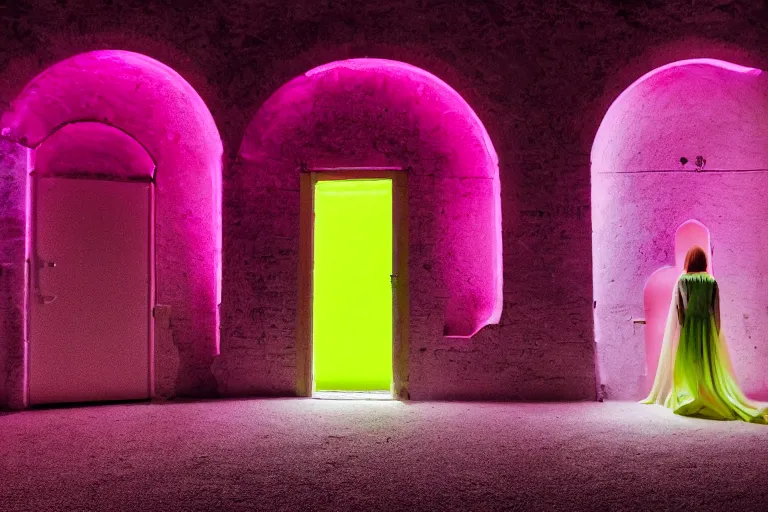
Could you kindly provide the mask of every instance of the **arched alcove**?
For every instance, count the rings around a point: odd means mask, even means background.
[[[104,50],[77,55],[51,66],[28,83],[3,116],[0,122],[5,153],[17,156],[6,165],[18,180],[28,181],[27,174],[37,168],[46,167],[46,172],[104,179],[149,179],[153,184],[155,198],[154,227],[156,295],[151,301],[161,306],[167,328],[169,313],[172,332],[163,333],[163,338],[172,341],[178,351],[176,363],[164,363],[165,354],[155,354],[155,380],[164,389],[163,394],[213,392],[215,388],[209,366],[218,349],[218,304],[220,300],[220,265],[221,229],[220,200],[222,143],[210,112],[196,91],[175,71],[150,57],[126,51]],[[14,390],[8,401],[18,405],[26,384],[23,369],[26,363],[21,334],[7,342]],[[29,214],[29,203],[20,208]],[[27,219],[27,240],[31,222]],[[19,239],[7,242],[18,246]]]
[[[717,275],[723,294],[723,317],[738,379],[747,393],[761,394],[767,386],[761,369],[768,361],[768,345],[762,341],[768,336],[768,283],[761,264],[766,259],[764,219],[768,218],[768,209],[761,192],[768,183],[768,78],[758,70],[712,59],[696,59],[671,63],[646,74],[624,91],[613,103],[601,123],[592,150],[593,269],[597,358],[600,380],[608,387],[611,398],[640,399],[645,385],[645,328],[633,320],[643,317],[643,288],[646,280],[659,266],[675,264],[674,237],[676,229],[689,218],[697,218],[711,231],[717,262]]]
[[[80,122],[66,125],[56,131],[37,146],[33,160],[35,169],[51,175],[76,177],[90,177],[98,179],[141,179],[154,180],[156,165],[149,153],[138,141],[123,131],[106,124],[95,122]]]
[[[294,393],[296,384],[296,323],[299,274],[300,178],[302,171],[330,172],[352,170],[358,173],[401,170],[407,173],[409,338],[411,346],[422,347],[443,343],[443,337],[470,338],[485,326],[499,322],[502,305],[501,221],[498,160],[486,130],[475,113],[456,91],[429,72],[401,62],[378,59],[353,59],[320,66],[285,84],[262,105],[248,127],[240,150],[239,165],[226,196],[233,207],[227,227],[225,286],[230,290],[223,305],[223,356],[237,365],[239,378],[230,371],[223,385],[227,393]],[[403,374],[401,384],[405,388],[408,376]],[[418,369],[427,373],[440,369]]]
[[[689,220],[681,225],[676,231],[674,237],[674,260],[673,265],[666,265],[653,272],[648,279],[643,290],[643,295],[645,326],[644,330],[645,346],[646,377],[644,386],[641,390],[642,395],[647,395],[651,390],[656,373],[674,288],[680,275],[684,272],[684,265],[687,252],[692,246],[698,246],[704,249],[707,255],[709,272],[713,274],[713,264],[710,233],[706,226],[695,220]]]

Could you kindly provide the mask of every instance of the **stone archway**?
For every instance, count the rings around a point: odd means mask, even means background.
[[[306,390],[297,389],[297,366],[296,323],[299,273],[299,180],[302,169],[320,172],[348,169],[356,171],[398,169],[407,171],[409,226],[409,344],[417,350],[443,343],[443,338],[470,338],[487,325],[499,322],[502,305],[501,211],[498,159],[488,134],[475,113],[456,91],[430,73],[405,63],[378,59],[354,59],[322,65],[292,80],[275,92],[256,113],[244,136],[237,169],[228,194],[238,209],[230,214],[235,221],[225,227],[226,253],[225,285],[228,293],[223,304],[222,334],[222,390],[227,394],[305,394]],[[409,388],[407,371],[399,383],[400,395],[425,396],[427,389]],[[437,369],[409,367],[427,381]],[[399,357],[409,359],[407,347]]]
[[[724,295],[723,312],[736,372],[746,393],[761,393],[765,385],[761,369],[768,361],[768,345],[760,342],[768,333],[768,298],[762,290],[768,285],[760,264],[768,255],[761,240],[767,235],[763,225],[768,209],[761,192],[768,184],[768,100],[768,77],[759,70],[712,59],[694,59],[670,63],[646,74],[625,90],[613,103],[603,119],[592,147],[592,179],[593,267],[597,361],[601,382],[607,386],[612,399],[642,399],[645,366],[644,329],[632,320],[643,316],[643,288],[646,278],[659,267],[674,262],[672,247],[676,228],[692,217],[707,225],[717,243],[718,278]]]
[[[74,123],[102,123],[122,131],[143,147],[158,167],[154,180],[156,188],[156,303],[165,319],[169,313],[173,331],[161,334],[173,342],[178,352],[175,365],[156,364],[156,380],[166,394],[199,392],[204,389],[215,390],[209,364],[218,350],[218,305],[220,301],[221,231],[220,201],[222,144],[214,120],[202,99],[178,73],[150,57],[126,51],[106,50],[80,54],[51,66],[31,81],[3,115],[0,124],[5,157],[3,165],[15,179],[6,185],[11,193],[6,209],[14,211],[17,229],[23,227],[24,235],[3,240],[3,252],[14,275],[4,291],[15,308],[8,323],[13,325],[3,348],[10,377],[6,383],[5,401],[14,408],[25,405],[26,363],[22,315],[25,285],[23,272],[26,240],[29,226],[25,195],[27,176],[34,164],[33,151],[47,138],[61,136],[61,128]],[[97,135],[79,134],[81,143]]]

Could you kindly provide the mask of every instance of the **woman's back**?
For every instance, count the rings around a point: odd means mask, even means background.
[[[714,313],[714,307],[717,296],[717,283],[714,277],[707,273],[686,273],[681,276],[679,284],[683,308],[686,316],[697,317],[707,317]]]
[[[706,254],[701,247],[692,247],[686,255],[685,272],[678,280],[672,300],[668,322],[653,388],[644,403],[662,403],[677,414],[717,419],[740,419],[753,422],[768,423],[768,409],[751,403],[742,393],[732,371],[730,360],[720,324],[719,291],[717,280],[706,272],[708,265]]]

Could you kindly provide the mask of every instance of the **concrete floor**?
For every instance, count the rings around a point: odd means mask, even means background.
[[[284,399],[117,405],[28,411],[0,416],[0,510],[29,511],[90,510],[190,511],[199,510],[409,510],[548,510],[738,510],[742,512],[768,509],[768,427],[734,422],[715,422],[677,417],[659,407],[617,402],[550,404],[418,403]]]

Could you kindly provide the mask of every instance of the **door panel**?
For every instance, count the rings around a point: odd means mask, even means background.
[[[313,320],[313,360],[315,389],[340,391],[389,390],[392,384],[393,310],[393,297],[391,277],[393,265],[393,195],[392,180],[327,180],[316,182],[314,194],[314,215]]]
[[[35,242],[31,264],[29,393],[31,404],[67,402],[142,399],[150,397],[150,228],[151,184],[77,179],[37,178],[35,186]]]

